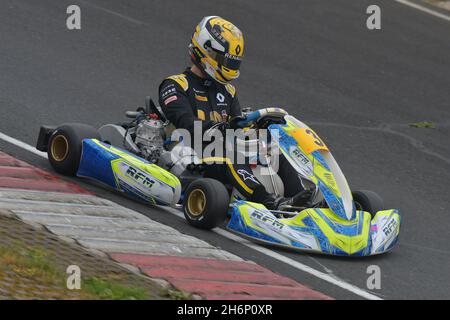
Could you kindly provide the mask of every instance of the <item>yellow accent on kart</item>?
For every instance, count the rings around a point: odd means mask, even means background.
[[[263,230],[252,223],[250,216],[248,212],[248,209],[254,207],[252,208],[263,209],[268,209],[263,205],[258,203],[247,201],[246,201],[245,205],[242,205],[238,206],[238,210],[240,211],[242,218],[243,218],[246,225],[252,226],[252,228],[257,229],[261,231],[263,231]]]
[[[116,166],[116,162],[125,161],[133,165],[133,166],[150,174],[156,179],[174,188],[181,184],[180,183],[179,179],[174,175],[158,166],[154,164],[148,163],[144,163],[139,159],[135,156],[128,153],[112,146],[107,147],[99,141],[93,138],[92,141],[102,148],[107,150],[112,153],[120,157],[121,159],[111,161],[111,166],[114,172],[118,173],[119,171]]]
[[[319,161],[317,161],[311,153],[318,150],[324,153],[329,152],[328,148],[314,131],[309,128],[299,128],[293,123],[287,120],[287,128],[284,130],[295,139],[310,161],[314,163],[314,175],[308,177],[313,183],[317,185],[320,179],[334,194],[336,196],[340,198],[342,195],[339,189],[333,173],[325,168]],[[285,154],[287,153],[281,148],[282,153]]]
[[[192,190],[188,197],[187,204],[188,210],[190,215],[196,217],[200,216],[203,212],[206,206],[206,202],[207,202],[205,193],[200,189],[196,189]]]
[[[342,196],[341,193],[340,189],[338,187],[337,183],[333,174],[331,171],[326,169],[320,162],[316,161],[315,160],[314,169],[313,168],[315,174],[314,178],[316,178],[315,183],[318,183],[317,178],[315,177],[317,177],[332,191],[334,195],[340,198]]]
[[[355,253],[367,247],[369,239],[368,235],[370,231],[371,217],[370,213],[364,211],[363,216],[362,228],[358,235],[350,236],[337,233],[333,229],[326,221],[316,210],[320,210],[321,213],[328,218],[331,223],[337,223],[348,226],[353,225],[359,225],[360,221],[360,216],[358,213],[355,219],[351,221],[343,219],[334,214],[331,209],[326,208],[316,209],[311,208],[309,209],[305,209],[293,218],[287,219],[280,219],[281,222],[291,226],[298,226],[303,227],[305,226],[302,220],[307,217],[310,217],[325,235],[328,239],[329,243],[334,246],[349,254]]]
[[[309,128],[297,128],[290,130],[290,135],[294,138],[305,153],[308,154],[318,150],[329,151],[327,147],[317,134],[313,130]]]

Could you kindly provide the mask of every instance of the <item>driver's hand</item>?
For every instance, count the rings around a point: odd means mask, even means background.
[[[241,128],[238,124],[238,122],[245,120],[246,120],[246,116],[235,116],[229,120],[229,125],[231,129],[236,129]]]
[[[224,137],[226,134],[226,129],[230,129],[230,125],[229,122],[222,122],[218,123],[215,127],[215,129],[220,131],[223,135]]]

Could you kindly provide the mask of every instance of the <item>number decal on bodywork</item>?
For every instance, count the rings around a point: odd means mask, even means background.
[[[318,150],[329,151],[327,147],[317,134],[313,130],[309,128],[294,128],[290,133],[305,153],[308,154]]]

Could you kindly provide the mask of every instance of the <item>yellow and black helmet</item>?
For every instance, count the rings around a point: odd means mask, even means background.
[[[239,68],[243,57],[244,49],[244,40],[242,32],[234,25],[230,22],[218,16],[207,16],[198,24],[192,37],[189,47],[190,54],[193,61],[197,66],[201,67],[204,72],[212,78],[220,83],[225,84],[239,77]]]

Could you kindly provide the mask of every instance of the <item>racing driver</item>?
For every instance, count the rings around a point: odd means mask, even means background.
[[[166,117],[177,128],[187,129],[193,137],[194,121],[200,121],[203,132],[217,124],[223,128],[229,128],[234,119],[242,119],[241,109],[235,88],[230,82],[240,76],[239,68],[244,54],[244,40],[242,32],[230,22],[218,16],[207,16],[197,25],[188,47],[192,65],[180,74],[168,77],[159,85],[159,102]],[[269,210],[275,210],[284,205],[300,206],[306,204],[311,196],[311,192],[301,188],[291,197],[285,198],[269,193],[253,174],[249,164],[237,164],[225,158],[220,162],[215,158],[214,163],[206,164],[205,176],[230,184],[236,188],[247,200],[264,204]],[[296,174],[288,179],[295,180]],[[296,186],[301,186],[301,182],[297,181]]]

